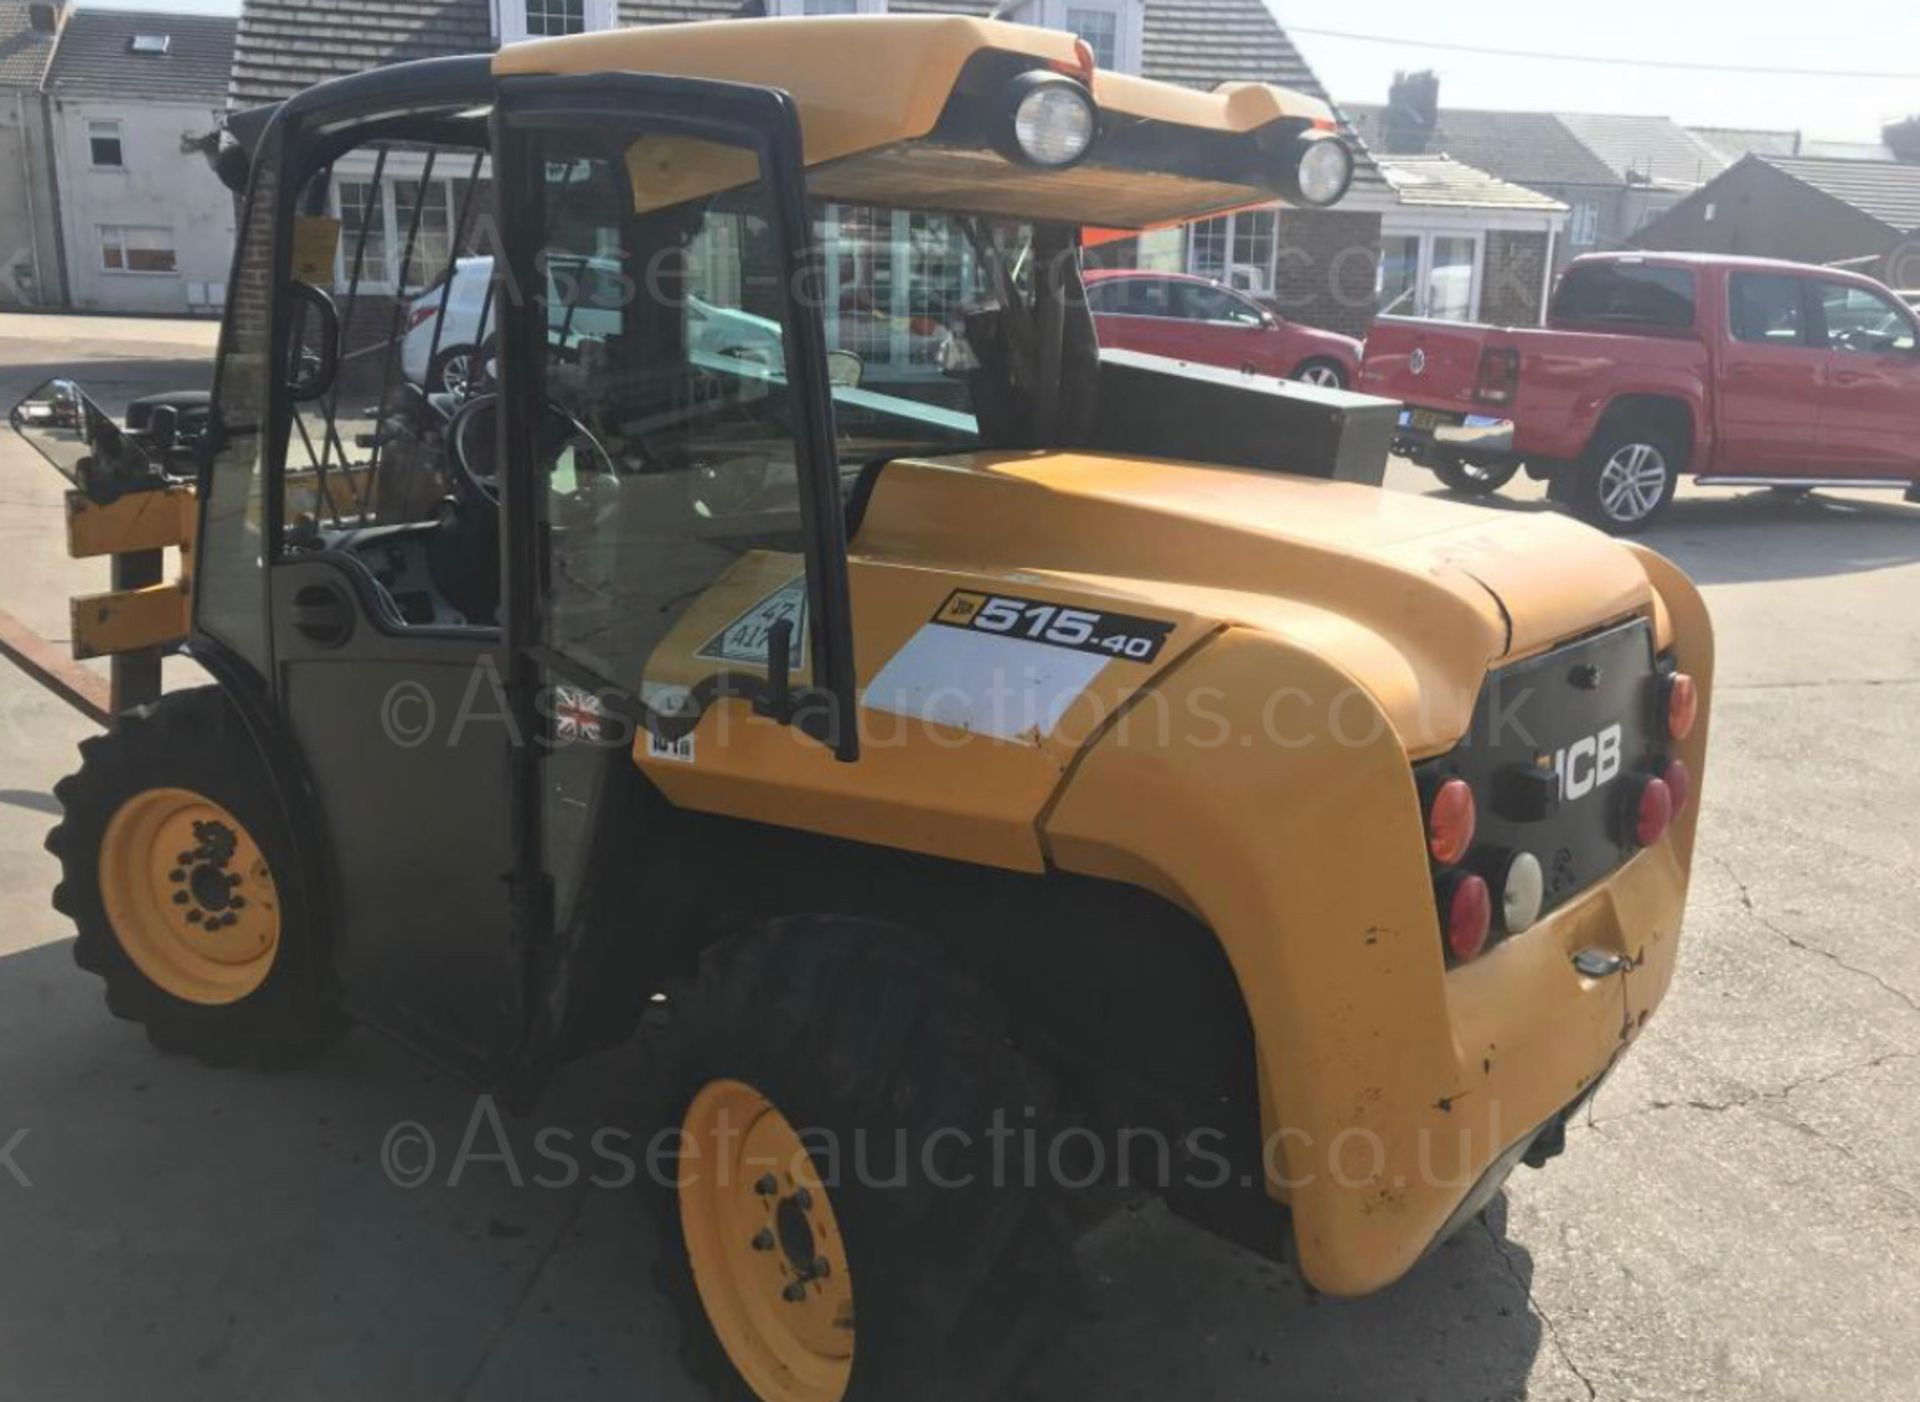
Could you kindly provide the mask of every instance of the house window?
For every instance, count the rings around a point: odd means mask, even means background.
[[[98,120],[88,122],[88,134],[91,163],[93,167],[103,169],[124,169],[124,158],[121,123],[116,120]]]
[[[361,286],[386,286],[388,282],[385,200],[381,191],[370,181],[343,179],[336,184],[336,212],[341,228],[341,284],[351,283],[357,271]]]
[[[177,269],[173,230],[165,226],[101,225],[99,229],[102,265],[106,271],[149,274],[175,274]]]
[[[425,185],[424,208],[416,209],[423,201],[420,179],[385,177],[376,191],[370,179],[343,177],[334,182],[334,212],[340,223],[335,279],[337,288],[343,292],[354,279],[357,257],[360,290],[394,292],[396,271],[403,272],[403,290],[416,290],[438,280],[450,262],[456,217],[468,186],[464,179],[436,178]],[[408,256],[405,270],[397,270],[395,266],[404,251]]]
[[[1383,235],[1376,285],[1378,314],[1428,318],[1459,322],[1472,321],[1480,315],[1483,275],[1483,235],[1436,232],[1404,232],[1389,230]]]
[[[804,13],[808,16],[826,16],[858,13],[858,0],[804,0]]]
[[[1590,248],[1598,243],[1599,212],[1598,205],[1592,202],[1580,202],[1573,206],[1569,230],[1569,239],[1572,246],[1579,248]]]
[[[134,54],[152,56],[163,56],[169,53],[171,44],[170,35],[157,33],[137,33],[129,39],[128,50]]]
[[[1092,50],[1098,67],[1107,70],[1118,68],[1119,59],[1119,15],[1112,9],[1071,6],[1067,9],[1065,28],[1087,43]]]
[[[1258,209],[1207,219],[1192,226],[1188,265],[1190,272],[1226,283],[1237,290],[1263,296],[1271,292],[1277,244],[1278,214],[1273,209]]]
[[[586,31],[585,0],[526,0],[526,29],[529,37],[553,37],[582,33]]]
[[[503,44],[531,38],[556,37],[615,28],[614,0],[494,0],[498,37]]]

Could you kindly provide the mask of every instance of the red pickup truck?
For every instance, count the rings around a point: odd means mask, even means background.
[[[1461,493],[1486,496],[1506,484],[1521,467],[1550,485],[1550,496],[1601,528],[1620,535],[1642,529],[1668,505],[1682,474],[1724,485],[1764,485],[1797,492],[1820,486],[1905,486],[1909,500],[1920,500],[1920,322],[1900,298],[1868,277],[1803,265],[1717,255],[1599,254],[1575,260],[1560,279],[1545,328],[1516,329],[1382,317],[1369,335],[1358,390],[1406,403],[1396,446]]]

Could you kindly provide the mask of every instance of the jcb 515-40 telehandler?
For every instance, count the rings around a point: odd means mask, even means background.
[[[1069,1300],[1077,1186],[1146,1181],[1178,1211],[1350,1296],[1383,1288],[1485,1205],[1519,1161],[1542,1162],[1662,999],[1675,963],[1706,738],[1712,638],[1699,594],[1666,560],[1556,517],[1518,516],[1379,489],[1397,405],[1098,349],[1080,271],[1125,235],[1252,205],[1336,203],[1355,169],[1325,104],[1257,83],[1201,93],[1102,71],[1073,36],[962,17],[737,21],[596,34],[362,73],[233,120],[220,167],[246,193],[213,393],[148,403],[125,433],[63,381],[16,410],[15,424],[71,473],[71,529],[97,551],[189,545],[190,574],[98,597],[79,626],[96,650],[182,645],[215,682],[124,708],[60,789],[58,908],[77,925],[76,959],[159,1047],[219,1063],[287,1065],[364,1021],[527,1102],[555,1066],[643,1031],[653,1045],[635,1119],[684,1131],[657,1195],[687,1356],[721,1394],[784,1402],[990,1396]]]

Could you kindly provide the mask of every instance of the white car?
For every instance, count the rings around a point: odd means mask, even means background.
[[[499,315],[489,296],[494,262],[489,255],[458,259],[451,276],[420,293],[409,306],[400,356],[404,376],[434,393],[464,393],[477,369],[476,352],[489,357]],[[548,268],[548,301],[551,331],[568,339],[603,339],[621,333],[624,304],[633,293],[614,261],[553,259]],[[686,305],[692,349],[709,353],[750,357],[777,365],[782,355],[780,325],[774,320],[688,296]],[[452,298],[443,322],[439,312]]]

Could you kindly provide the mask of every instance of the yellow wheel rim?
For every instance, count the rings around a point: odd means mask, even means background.
[[[840,1402],[851,1380],[854,1344],[854,1300],[846,1250],[830,1199],[796,1130],[764,1096],[742,1081],[718,1080],[701,1089],[686,1113],[678,1182],[681,1224],[699,1296],[712,1326],[732,1363],[762,1402]]]
[[[249,831],[222,806],[190,790],[160,787],[137,794],[117,810],[107,826],[99,854],[98,875],[104,910],[124,951],[145,976],[168,993],[195,1004],[216,1005],[238,1001],[261,987],[271,969],[280,939],[280,903],[270,868]]]

